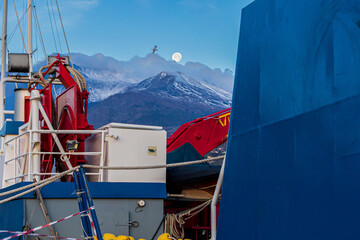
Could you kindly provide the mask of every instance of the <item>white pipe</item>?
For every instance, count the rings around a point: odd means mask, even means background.
[[[36,132],[40,128],[39,115],[40,94],[39,90],[34,89],[31,93],[31,113],[32,123],[31,130],[36,130],[32,133],[32,137],[30,139],[30,144],[32,149],[31,152],[40,152],[40,134]],[[40,172],[40,155],[38,154],[34,154],[32,158],[28,158],[31,159],[30,165],[32,166],[31,169],[34,172]],[[40,180],[39,176],[35,177],[37,181],[41,181]],[[30,135],[31,137],[31,132]]]
[[[27,38],[27,49],[29,56],[29,79],[31,79],[31,75],[33,70],[32,61],[32,0],[27,0]]]
[[[1,65],[1,81],[5,80],[6,74],[6,62],[7,34],[7,20],[8,6],[8,2],[7,0],[3,0],[3,15],[2,34],[2,46]],[[4,122],[4,112],[3,114],[4,107],[4,103],[3,86],[4,85],[0,84],[0,127],[2,127]]]
[[[101,143],[101,149],[100,162],[100,166],[104,166],[105,162],[104,154],[105,150],[104,151],[105,143],[105,132],[102,132],[101,135],[102,142]],[[101,174],[100,173],[98,181],[101,182],[105,182],[104,175],[104,169],[100,169],[99,171]]]
[[[15,113],[15,111],[13,110],[3,110],[5,116],[6,115],[14,115]]]
[[[216,216],[217,209],[216,205],[217,205],[218,200],[223,181],[224,173],[226,158],[226,153],[221,167],[217,183],[212,200],[211,205],[211,240],[216,240],[217,224],[217,214]]]
[[[11,78],[7,77],[9,78],[4,78],[0,83],[0,99],[3,99],[3,101],[0,101],[0,126],[2,125],[5,117],[4,115],[9,113],[5,113],[5,111],[6,111],[4,107],[5,105],[5,98],[2,97],[5,96],[6,96],[6,89],[5,84],[10,82],[15,83],[29,83],[29,79],[21,79]],[[51,83],[54,85],[62,85],[62,83],[58,80],[56,80]]]
[[[25,97],[31,96],[30,95],[30,91],[29,93],[28,89],[23,89],[17,88],[19,89],[15,89],[14,94],[14,111],[12,111],[14,115],[14,121],[20,121],[24,122],[25,120]],[[5,111],[5,115],[7,111]]]

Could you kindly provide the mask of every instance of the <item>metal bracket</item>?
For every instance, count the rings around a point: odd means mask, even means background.
[[[121,138],[117,135],[111,135],[113,134],[109,135],[106,135],[106,137],[105,141],[109,141],[109,138],[111,138],[115,140],[119,140]]]
[[[136,228],[139,227],[139,222],[137,221],[129,221],[128,224],[116,224],[116,226],[127,226]]]

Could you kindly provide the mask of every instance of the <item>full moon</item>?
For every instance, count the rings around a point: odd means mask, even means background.
[[[180,62],[182,58],[182,54],[179,52],[175,52],[172,56],[172,60],[178,63],[179,62]]]

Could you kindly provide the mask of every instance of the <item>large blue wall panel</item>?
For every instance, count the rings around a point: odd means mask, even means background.
[[[360,237],[360,228],[358,223],[360,218],[360,9],[360,1],[340,0],[257,0],[243,10],[236,71],[228,151],[219,221],[218,239],[265,239],[355,239]]]

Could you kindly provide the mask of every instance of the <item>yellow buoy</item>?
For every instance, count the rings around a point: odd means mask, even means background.
[[[115,240],[116,238],[117,237],[113,234],[109,233],[105,233],[103,236],[103,240]]]
[[[167,233],[164,233],[160,235],[157,239],[158,240],[170,240],[171,238],[170,239],[171,235]]]
[[[130,238],[128,236],[120,235],[116,237],[116,240],[130,240]]]
[[[129,240],[135,240],[133,237],[129,236]]]

